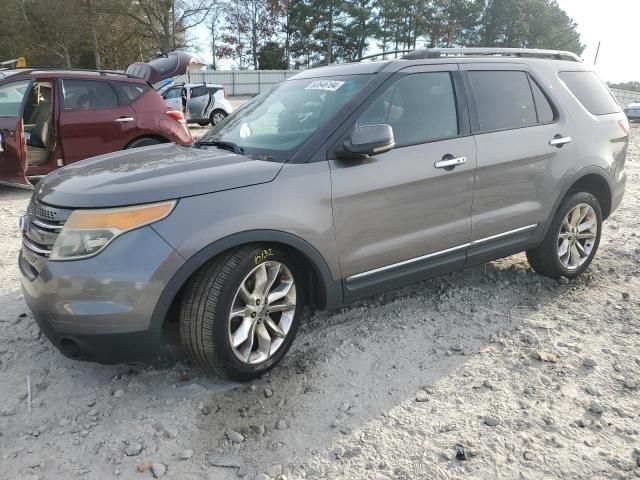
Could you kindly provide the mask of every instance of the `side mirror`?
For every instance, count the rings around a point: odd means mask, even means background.
[[[344,142],[342,150],[339,154],[344,157],[354,157],[371,156],[389,151],[395,147],[393,128],[387,124],[375,124],[369,125],[358,126],[353,133],[351,139]]]

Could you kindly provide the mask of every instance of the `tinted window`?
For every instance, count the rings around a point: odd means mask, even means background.
[[[527,74],[519,71],[470,71],[469,75],[478,112],[480,131],[489,131],[520,128],[535,125],[537,120],[533,97]]]
[[[71,110],[89,110],[106,108],[110,108],[118,106],[118,100],[115,92],[108,82],[103,81],[83,80],[63,80],[63,87],[64,109],[68,111]]]
[[[24,97],[30,82],[29,80],[23,80],[15,82],[9,83],[0,86],[0,116],[15,117],[20,116],[20,111]]]
[[[358,119],[357,125],[388,124],[392,126],[397,147],[427,142],[452,137],[458,135],[458,123],[454,92],[450,74],[446,72],[409,74],[390,86]]]
[[[213,95],[221,89],[220,87],[207,87],[208,90],[211,95]]]
[[[126,105],[132,103],[145,93],[149,91],[151,87],[145,84],[122,82],[114,82],[113,84],[118,92],[120,99],[120,105]]]
[[[207,88],[203,85],[201,86],[197,86],[192,88],[191,91],[191,97],[198,97],[203,96],[208,94],[208,92]]]
[[[618,104],[607,88],[594,72],[582,71],[578,72],[559,72],[558,75],[584,107],[590,112],[595,115],[601,115],[620,112],[620,109]]]
[[[552,122],[555,118],[554,111],[549,101],[536,82],[532,79],[530,79],[531,87],[533,94],[535,102],[538,122],[542,124]]]

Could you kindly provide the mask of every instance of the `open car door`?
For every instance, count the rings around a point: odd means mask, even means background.
[[[153,85],[164,80],[185,74],[189,65],[194,64],[200,64],[200,61],[194,56],[186,52],[178,51],[174,51],[149,61],[150,62],[137,62],[128,66],[125,73],[145,80],[149,83]]]
[[[22,118],[18,117],[0,117],[0,183],[21,186],[31,186],[26,177],[26,146]]]
[[[31,84],[30,80],[25,79],[7,83],[0,86],[0,183],[22,186],[31,186],[26,177],[27,159],[26,141],[24,131],[24,126],[22,117],[26,92],[29,90]]]
[[[190,89],[187,104],[187,112],[185,112],[189,120],[203,120],[207,118],[207,112],[213,100],[212,96],[204,84],[189,87]]]

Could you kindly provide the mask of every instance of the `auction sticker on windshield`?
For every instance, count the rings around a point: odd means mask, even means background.
[[[322,80],[316,80],[309,84],[305,89],[312,89],[321,90],[336,91],[346,82],[342,81]]]

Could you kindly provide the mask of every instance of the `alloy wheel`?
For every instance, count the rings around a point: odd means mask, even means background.
[[[291,328],[296,310],[296,289],[293,275],[286,265],[277,261],[266,261],[255,267],[244,279],[236,292],[230,311],[228,325],[229,341],[233,352],[240,361],[247,364],[259,364],[271,358],[284,342]]]
[[[226,117],[223,113],[218,113],[220,112],[213,114],[213,124],[216,125],[223,121]]]
[[[576,270],[587,261],[591,254],[596,241],[598,230],[598,224],[596,212],[589,204],[581,203],[572,208],[567,214],[563,220],[558,237],[558,256],[562,265],[569,270]]]

